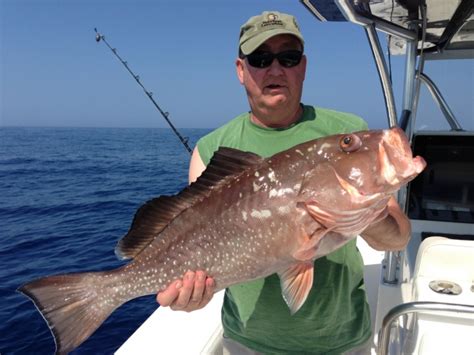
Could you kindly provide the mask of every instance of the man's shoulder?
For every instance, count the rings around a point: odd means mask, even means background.
[[[247,113],[243,113],[232,119],[221,126],[213,130],[209,133],[201,138],[202,139],[215,139],[218,137],[226,136],[235,133],[236,129],[243,126],[247,117],[248,117],[248,111]]]
[[[319,122],[327,125],[337,131],[347,132],[350,131],[364,130],[368,128],[367,122],[364,119],[357,115],[352,113],[333,110],[333,109],[318,107],[314,107],[316,116],[316,118],[321,121]]]
[[[197,147],[200,155],[204,163],[207,164],[207,162],[215,151],[221,146],[227,146],[231,147],[233,142],[238,136],[242,130],[246,120],[248,117],[248,112],[240,115],[234,118],[223,125],[215,129],[209,133],[199,139],[197,143]]]

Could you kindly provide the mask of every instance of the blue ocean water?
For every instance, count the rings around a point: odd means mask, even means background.
[[[110,269],[123,264],[114,255],[115,244],[128,230],[137,208],[147,200],[162,194],[175,194],[187,184],[188,153],[170,129],[81,128],[0,128],[0,354],[54,353],[54,341],[46,324],[30,300],[16,291],[20,285],[38,277],[61,273]],[[158,306],[153,295],[130,301],[120,308],[85,342],[73,353],[80,354],[109,354],[115,351]],[[182,129],[181,134],[188,137],[191,148],[208,130]]]

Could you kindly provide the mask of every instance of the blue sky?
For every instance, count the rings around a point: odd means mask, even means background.
[[[386,127],[386,116],[379,81],[364,31],[357,26],[347,23],[320,23],[297,1],[270,0],[211,1],[149,0],[0,0],[0,126],[142,127],[168,127],[165,122],[142,91],[104,43],[95,43],[94,26],[100,31],[135,72],[163,109],[170,112],[170,118],[177,127],[215,128],[248,109],[246,96],[235,75],[235,62],[239,27],[249,17],[265,10],[276,10],[295,14],[305,37],[308,63],[303,99],[304,103],[352,112],[364,117],[372,128]],[[474,66],[472,61],[463,60],[446,63],[428,61],[425,72],[435,81],[465,128],[473,129]],[[418,125],[433,128],[448,127],[424,88],[420,105]],[[403,62],[401,57],[392,57],[397,105],[400,112]]]

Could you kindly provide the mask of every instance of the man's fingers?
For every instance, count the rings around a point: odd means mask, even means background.
[[[166,307],[171,305],[177,298],[180,292],[183,283],[179,280],[178,280],[174,282],[168,287],[168,288],[163,291],[158,293],[157,296],[157,301],[161,306],[165,306]]]
[[[205,306],[209,303],[212,298],[214,294],[215,286],[214,280],[211,278],[207,278],[205,282],[205,287],[199,309]]]
[[[173,310],[180,310],[190,312],[202,308],[207,305],[212,298],[215,290],[215,284],[213,278],[208,278],[205,272],[200,270],[195,272],[191,271],[186,272],[182,280],[177,280],[171,284],[168,288],[163,291],[158,293],[157,298],[158,303],[162,306],[169,307]]]
[[[191,296],[190,300],[190,304],[194,307],[200,304],[202,300],[205,287],[206,277],[206,273],[202,271],[197,271],[195,276],[194,289]]]
[[[187,307],[194,288],[195,278],[195,272],[189,271],[185,273],[183,280],[183,287],[179,290],[179,294],[176,300],[170,305],[171,309],[176,310],[181,310]]]

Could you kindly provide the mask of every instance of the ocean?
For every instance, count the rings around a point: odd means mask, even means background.
[[[124,264],[115,257],[114,248],[117,242],[128,230],[137,209],[146,201],[160,195],[174,194],[187,185],[189,154],[170,129],[139,128],[0,128],[0,354],[53,354],[54,341],[45,322],[30,300],[16,291],[20,285],[38,277],[61,273],[111,269]],[[75,354],[111,354],[131,335],[158,306],[154,295],[133,300],[119,308],[90,338],[74,351]],[[189,145],[193,147],[197,139],[210,131],[202,129],[182,129],[179,133],[189,138]]]

